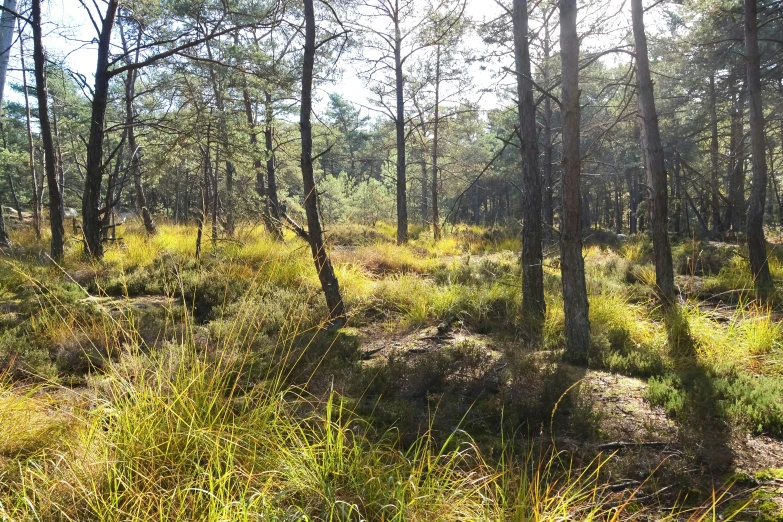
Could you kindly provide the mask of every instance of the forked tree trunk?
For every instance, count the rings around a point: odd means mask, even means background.
[[[561,266],[564,306],[566,347],[565,358],[581,365],[587,362],[589,353],[590,327],[588,312],[589,308],[585,281],[584,260],[582,254],[582,233],[580,191],[580,115],[578,78],[579,66],[579,40],[576,28],[577,7],[576,0],[560,0],[560,47],[562,70],[562,99],[563,121],[562,140],[563,144],[562,171],[562,188],[563,200],[561,234]]]
[[[34,59],[40,130],[45,159],[44,164],[49,197],[49,206],[51,237],[50,248],[50,255],[53,260],[58,261],[62,259],[64,252],[64,232],[62,204],[62,199],[57,177],[55,149],[48,109],[48,93],[45,66],[45,56],[42,41],[41,12],[41,0],[32,0],[32,27],[34,38]]]
[[[305,199],[304,203],[307,219],[307,237],[329,311],[330,322],[337,327],[345,324],[345,311],[338,281],[325,246],[317,205],[317,191],[315,186],[312,153],[312,129],[311,124],[313,72],[316,47],[316,30],[313,0],[304,0],[305,34],[300,121],[300,128],[302,144],[301,166]]]
[[[767,168],[765,150],[764,118],[761,93],[760,58],[758,45],[757,8],[756,0],[745,0],[745,40],[747,64],[747,76],[750,105],[750,130],[752,157],[752,185],[747,211],[747,237],[751,272],[757,296],[765,299],[775,290],[767,259],[767,249],[763,226],[767,179]]]
[[[522,278],[522,310],[524,323],[530,330],[530,340],[539,341],[542,335],[545,316],[545,305],[543,279],[542,224],[542,199],[540,174],[538,166],[538,138],[535,119],[536,115],[531,74],[528,26],[527,0],[513,0],[513,22],[517,87],[519,128],[523,163],[522,175],[523,187]]]
[[[96,69],[87,153],[87,160],[85,176],[85,184],[82,200],[82,228],[84,236],[84,251],[86,256],[96,259],[103,258],[103,249],[101,227],[101,210],[100,206],[103,171],[103,145],[105,134],[104,128],[110,78],[108,67],[112,31],[120,0],[109,0],[106,13],[104,14],[98,46],[98,56]]]
[[[641,119],[641,136],[647,173],[647,183],[649,192],[651,227],[653,242],[657,293],[665,307],[674,303],[675,295],[672,259],[668,233],[667,183],[663,149],[661,143],[658,125],[658,118],[654,101],[653,86],[650,75],[646,37],[644,29],[642,0],[631,0],[633,29],[636,53],[637,94]]]

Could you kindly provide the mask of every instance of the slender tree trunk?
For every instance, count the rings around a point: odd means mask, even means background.
[[[218,185],[220,158],[220,142],[215,142],[215,153],[214,170],[210,162],[211,186],[211,195],[212,199],[211,210],[212,210],[211,233],[212,250],[214,255],[217,249],[218,237],[218,215],[220,208]]]
[[[0,16],[0,109],[2,109],[2,104],[4,97],[4,88],[12,43],[14,30],[14,15],[11,13],[16,11],[16,0],[4,0],[3,6],[6,8]],[[0,246],[5,247],[9,247],[11,242],[5,226],[5,218],[2,206],[2,202],[0,202]],[[21,211],[17,200],[15,204],[19,213],[21,223]]]
[[[143,186],[140,160],[141,152],[135,138],[135,112],[133,103],[135,96],[136,70],[132,69],[127,72],[125,83],[125,111],[128,146],[131,156],[131,169],[133,174],[136,204],[137,209],[141,214],[146,233],[150,235],[156,234],[156,225],[147,204],[147,200]],[[138,62],[141,39],[141,33],[139,29],[139,34],[137,39],[134,63]],[[122,34],[123,49],[125,53],[129,53],[124,35]],[[130,63],[130,55],[127,62]]]
[[[681,236],[682,230],[681,222],[682,216],[682,186],[680,166],[680,158],[679,151],[676,151],[673,166],[674,200],[674,232],[676,236]]]
[[[10,51],[13,44],[14,23],[15,19],[13,12],[17,10],[17,0],[4,0],[3,7],[5,8],[0,16],[0,108],[2,108],[2,103],[4,99],[4,89],[6,81],[7,70],[10,57]]]
[[[84,251],[86,256],[96,259],[103,258],[103,245],[101,239],[101,213],[100,204],[103,173],[103,145],[105,134],[104,129],[110,77],[108,69],[108,65],[112,31],[120,0],[109,0],[106,13],[104,14],[98,46],[98,57],[96,69],[87,153],[87,162],[85,176],[85,185],[82,201],[82,228],[84,236]]]
[[[5,221],[4,206],[0,200],[0,248],[7,248],[11,246],[11,242],[10,237],[7,232]]]
[[[317,206],[317,197],[312,160],[312,131],[311,124],[313,71],[316,47],[316,29],[313,0],[304,0],[305,34],[300,121],[300,128],[302,145],[301,164],[305,197],[304,204],[308,223],[307,237],[329,311],[329,321],[337,327],[345,324],[345,311],[338,281],[326,249]]]
[[[267,90],[265,93],[265,128],[264,132],[266,153],[267,181],[267,196],[268,214],[271,218],[271,222],[274,228],[273,236],[278,240],[282,240],[283,236],[282,231],[282,214],[278,198],[276,180],[276,158],[273,140],[274,120],[273,103],[271,93]]]
[[[61,205],[61,219],[64,224],[65,218],[65,200],[64,202],[65,193],[64,189],[65,185],[65,172],[60,138],[58,130],[58,122],[56,110],[52,106],[52,129],[54,134],[55,144],[55,151],[57,163],[58,190],[60,195]]]
[[[264,172],[262,168],[262,163],[258,146],[258,138],[255,119],[252,104],[247,86],[243,87],[243,99],[246,118],[249,130],[249,137],[253,160],[253,168],[255,175],[256,182],[255,186],[256,192],[263,202],[262,217],[267,232],[277,237],[277,230],[269,214],[269,203],[265,186]]]
[[[104,203],[105,212],[101,215],[101,220],[102,242],[110,238],[114,239],[114,236],[110,234],[112,220],[115,213],[115,204],[119,201],[124,183],[124,177],[120,181],[120,173],[123,167],[123,160],[124,146],[127,136],[127,129],[125,129],[121,137],[121,141],[118,147],[115,164],[113,169],[109,174],[107,181],[107,186]]]
[[[581,236],[582,232],[580,194],[581,161],[580,156],[580,115],[578,78],[579,64],[579,40],[576,27],[577,9],[576,0],[560,0],[560,47],[562,70],[562,99],[563,121],[562,140],[563,144],[562,173],[562,186],[561,267],[565,318],[566,358],[572,362],[583,364],[587,362],[589,352],[590,326],[588,314],[589,307],[586,288]]]
[[[439,126],[440,77],[441,55],[441,47],[438,43],[436,51],[435,99],[433,127],[432,177],[432,217],[433,237],[435,241],[441,240],[441,233],[439,220],[438,197],[438,148]]]
[[[21,203],[18,197],[10,172],[7,172],[7,177],[12,197],[15,207],[17,214],[17,218],[20,224],[23,222],[23,215],[22,210]]]
[[[19,22],[19,35],[20,57],[22,71],[26,118],[26,126],[28,145],[28,170],[30,175],[32,199],[32,217],[34,230],[37,238],[40,239],[42,226],[41,206],[38,187],[39,185],[37,174],[35,168],[35,156],[31,124],[31,115],[26,68],[25,64],[24,53],[23,36],[21,26],[21,22]]]
[[[407,190],[406,165],[405,125],[404,104],[404,85],[403,66],[401,54],[401,31],[399,25],[399,21],[395,18],[395,44],[394,49],[395,71],[396,111],[395,123],[396,133],[397,163],[396,167],[397,221],[397,244],[404,244],[408,242]]]
[[[614,183],[615,217],[615,230],[616,234],[622,234],[622,208],[621,195],[622,179],[615,179]]]
[[[743,86],[733,102],[730,129],[731,134],[730,142],[729,204],[727,208],[725,222],[737,233],[744,231],[745,217],[745,160],[744,151],[745,147],[743,119],[745,100],[745,89]]]
[[[421,220],[422,224],[427,224],[429,212],[428,199],[428,189],[431,187],[427,180],[429,179],[426,160],[423,153],[422,155],[421,166],[421,208]]]
[[[513,0],[513,21],[518,107],[519,131],[523,165],[522,173],[523,189],[522,285],[522,311],[525,324],[530,330],[530,339],[538,342],[542,335],[545,316],[545,305],[543,281],[542,222],[542,199],[540,174],[538,166],[538,138],[535,119],[536,115],[531,74],[528,26],[527,0]]]
[[[633,168],[628,168],[625,172],[626,181],[628,186],[629,198],[629,233],[633,235],[637,233],[637,220],[638,200],[636,186],[636,176]]]
[[[653,86],[650,75],[646,35],[644,31],[642,0],[631,0],[636,59],[637,93],[641,118],[641,134],[648,180],[647,184],[650,191],[650,210],[656,277],[657,292],[664,305],[668,306],[674,303],[675,294],[671,251],[668,234],[667,182],[663,150],[661,143],[658,125],[658,119],[654,101]]]
[[[554,223],[553,186],[554,182],[553,177],[553,136],[552,132],[553,120],[553,114],[550,97],[545,97],[544,101],[543,120],[543,143],[544,149],[543,182],[543,221],[546,226],[544,234],[549,239]],[[544,38],[543,77],[544,85],[548,87],[550,83],[551,77],[550,65],[551,61],[551,40],[549,28],[549,24],[545,21],[544,26]]]
[[[757,8],[756,0],[745,0],[745,40],[747,63],[747,77],[750,105],[750,132],[752,152],[752,178],[751,191],[747,211],[747,237],[751,272],[758,297],[765,298],[775,290],[768,264],[766,241],[763,228],[764,210],[764,203],[766,199],[767,171],[765,152],[765,140],[760,71],[760,58],[758,45]]]
[[[45,66],[45,55],[42,40],[41,15],[41,0],[32,0],[32,27],[34,38],[34,59],[39,118],[40,132],[45,160],[44,164],[49,196],[49,208],[51,233],[50,254],[53,260],[58,261],[62,259],[64,251],[64,232],[61,194],[57,178],[54,140],[50,123],[48,108],[48,93]]]
[[[174,197],[173,220],[175,225],[179,225],[180,211],[181,200],[180,189],[180,169],[178,164],[175,168],[175,178]]]
[[[710,183],[712,216],[712,234],[715,239],[721,239],[723,228],[720,213],[719,159],[718,125],[715,77],[714,73],[710,76],[709,91],[710,133],[711,134],[710,147],[711,169]]]

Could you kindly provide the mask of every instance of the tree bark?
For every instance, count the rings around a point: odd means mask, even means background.
[[[65,219],[64,189],[65,183],[65,171],[60,138],[58,130],[58,122],[57,113],[54,107],[52,107],[52,130],[54,135],[55,145],[55,151],[57,164],[58,187],[61,203],[61,216],[64,224]]]
[[[711,134],[710,145],[711,171],[710,182],[710,187],[712,214],[712,235],[717,240],[722,237],[723,227],[720,214],[719,170],[719,151],[718,132],[717,101],[714,72],[710,77],[709,88],[710,136]]]
[[[18,199],[18,195],[15,189],[15,186],[13,182],[13,178],[11,176],[10,171],[7,171],[7,177],[12,197],[15,207],[17,214],[17,218],[20,224],[23,222],[23,216],[21,204],[20,200]]]
[[[397,244],[404,244],[408,242],[407,188],[405,129],[404,106],[404,84],[403,67],[401,53],[402,38],[399,23],[399,19],[395,16],[395,32],[394,49],[395,71],[396,113],[395,121],[396,137],[397,159],[396,172],[397,176],[396,183],[397,209]]]
[[[531,74],[528,26],[527,0],[513,0],[513,21],[520,141],[523,164],[522,174],[523,188],[522,277],[522,313],[525,324],[530,330],[530,339],[537,342],[541,339],[545,317],[545,305],[543,280],[542,221],[542,204],[541,183],[538,162],[538,138],[535,119],[536,115]]]
[[[41,239],[42,217],[41,195],[38,188],[39,183],[35,167],[35,154],[31,124],[31,115],[26,68],[24,56],[24,51],[23,36],[20,21],[18,25],[20,53],[20,59],[22,71],[26,119],[26,126],[28,146],[28,170],[30,175],[32,199],[32,215],[34,231],[37,239]]]
[[[0,16],[0,108],[2,108],[2,103],[4,99],[4,89],[6,81],[7,70],[10,57],[10,53],[13,42],[14,25],[15,17],[11,12],[16,12],[17,4],[17,0],[4,0],[3,5],[5,9]]]
[[[543,134],[544,158],[543,173],[543,221],[546,226],[545,235],[549,239],[554,223],[553,186],[554,182],[553,177],[553,136],[552,132],[553,118],[553,114],[550,97],[545,97],[544,101],[543,120]],[[551,39],[549,29],[549,25],[546,21],[544,24],[543,61],[543,80],[545,86],[549,86],[551,73],[550,68]]]
[[[101,238],[101,213],[100,204],[103,173],[103,146],[105,134],[104,129],[110,77],[108,67],[111,35],[119,4],[119,0],[109,0],[106,12],[104,15],[98,45],[98,55],[96,69],[87,153],[87,160],[85,176],[85,186],[82,199],[82,228],[84,236],[84,252],[87,257],[98,259],[103,257],[103,246]]]
[[[7,248],[11,246],[11,242],[10,237],[7,232],[5,224],[5,218],[3,202],[0,200],[0,247]]]
[[[576,27],[577,8],[575,0],[560,0],[560,49],[562,69],[562,98],[563,120],[562,140],[563,144],[562,173],[562,188],[563,200],[561,234],[561,266],[564,306],[566,347],[565,358],[579,364],[586,364],[589,353],[590,327],[588,313],[589,309],[582,252],[582,232],[580,194],[580,115],[578,78],[579,66],[579,40]]]
[[[304,203],[307,219],[308,230],[306,234],[329,311],[329,319],[334,326],[341,327],[345,322],[345,311],[338,281],[326,249],[317,206],[317,190],[315,184],[312,157],[312,129],[311,124],[313,72],[316,47],[316,30],[313,0],[304,0],[305,34],[300,121],[300,128],[302,145],[301,158],[301,166],[305,196]]]
[[[266,153],[267,181],[267,197],[268,213],[273,229],[273,236],[279,240],[283,240],[282,227],[282,214],[278,198],[276,176],[276,158],[273,140],[274,124],[274,117],[272,97],[270,91],[265,91],[265,128],[264,132]]]
[[[41,0],[32,0],[32,27],[34,39],[34,59],[40,130],[40,134],[45,158],[44,165],[48,188],[51,237],[50,248],[50,255],[53,260],[60,261],[64,253],[64,233],[62,199],[57,177],[54,141],[49,116],[45,56],[42,40],[41,11]]]
[[[682,181],[679,150],[675,154],[673,169],[674,199],[674,220],[673,229],[676,236],[681,236],[682,232],[682,226],[681,222],[682,218]]]
[[[135,114],[133,102],[135,97],[136,69],[129,69],[125,81],[125,101],[126,123],[128,146],[131,156],[131,168],[133,175],[137,211],[141,214],[146,233],[150,235],[156,234],[156,224],[149,210],[143,186],[140,159],[141,151],[135,139]],[[138,63],[141,35],[140,28],[136,44],[134,63]],[[122,39],[124,52],[128,53],[124,35]]]
[[[745,152],[745,143],[743,119],[745,100],[745,89],[743,85],[733,102],[730,127],[730,161],[729,184],[729,204],[727,208],[725,222],[737,233],[744,231],[745,215]]]
[[[766,241],[763,228],[764,206],[766,196],[767,172],[763,106],[762,102],[757,21],[757,0],[745,0],[745,39],[747,66],[747,77],[750,105],[750,130],[752,157],[752,178],[751,191],[747,211],[747,237],[751,272],[757,296],[765,299],[775,290],[768,264]]]
[[[625,172],[625,176],[629,194],[629,233],[633,235],[637,233],[637,224],[638,218],[637,214],[638,206],[638,201],[636,180],[636,176],[633,168],[628,168]]]
[[[439,127],[440,78],[441,54],[441,45],[438,43],[436,51],[435,99],[433,129],[432,175],[432,188],[431,192],[432,204],[432,216],[433,238],[436,242],[441,239],[441,233],[439,220],[438,197],[438,149]]]
[[[649,65],[646,35],[644,29],[642,0],[631,0],[632,16],[636,55],[637,95],[641,120],[641,136],[647,173],[650,208],[650,226],[652,231],[657,293],[665,307],[674,303],[675,295],[671,250],[668,233],[667,183],[663,149],[661,143]]]

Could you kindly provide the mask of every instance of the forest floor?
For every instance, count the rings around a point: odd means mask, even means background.
[[[746,260],[740,247],[688,239],[673,244],[681,307],[665,315],[655,303],[650,241],[644,235],[621,240],[611,233],[592,231],[586,238],[585,255],[592,331],[590,364],[585,369],[561,362],[564,323],[556,251],[544,261],[547,313],[543,340],[530,344],[519,318],[518,235],[510,230],[458,227],[437,244],[416,228],[410,246],[394,245],[394,227],[345,225],[329,229],[335,266],[349,311],[348,327],[337,332],[324,327],[325,311],[307,250],[294,236],[278,244],[256,227],[241,228],[235,240],[206,247],[202,260],[192,259],[195,228],[163,224],[151,239],[132,223],[99,264],[84,262],[73,242],[62,265],[54,266],[45,258],[46,238],[37,241],[25,227],[12,230],[17,243],[0,261],[0,520],[59,520],[238,519],[254,516],[321,519],[524,520],[601,519],[644,520],[782,520],[783,511],[783,300],[753,302]],[[772,277],[783,283],[783,248],[770,246]]]

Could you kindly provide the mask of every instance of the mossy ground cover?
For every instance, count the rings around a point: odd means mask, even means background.
[[[195,227],[162,224],[153,238],[131,224],[100,263],[86,263],[73,243],[61,266],[45,260],[46,239],[25,241],[0,260],[0,364],[3,370],[1,455],[0,516],[15,520],[248,520],[252,519],[395,520],[512,520],[689,518],[708,521],[724,501],[703,488],[687,497],[644,476],[632,487],[616,487],[617,469],[596,451],[553,452],[569,439],[580,438],[582,449],[601,439],[599,411],[579,386],[591,368],[649,381],[643,396],[696,438],[700,427],[783,436],[783,337],[774,302],[760,304],[750,301],[741,250],[691,241],[673,246],[680,277],[701,279],[698,293],[683,287],[678,310],[664,313],[653,300],[649,239],[589,241],[585,249],[592,333],[590,369],[561,364],[564,322],[557,259],[545,260],[547,311],[544,340],[530,345],[520,318],[519,240],[511,233],[476,227],[455,227],[437,244],[424,230],[416,230],[409,246],[394,245],[394,227],[335,226],[331,245],[352,328],[336,333],[324,329],[325,310],[308,249],[290,233],[279,243],[257,226],[240,228],[232,241],[205,242],[201,260],[194,259]],[[733,470],[728,466],[711,479],[719,489]],[[783,275],[777,248],[771,258],[773,275]],[[434,326],[445,320],[452,328],[445,336],[435,335]],[[15,435],[9,425],[24,426],[23,435]]]

